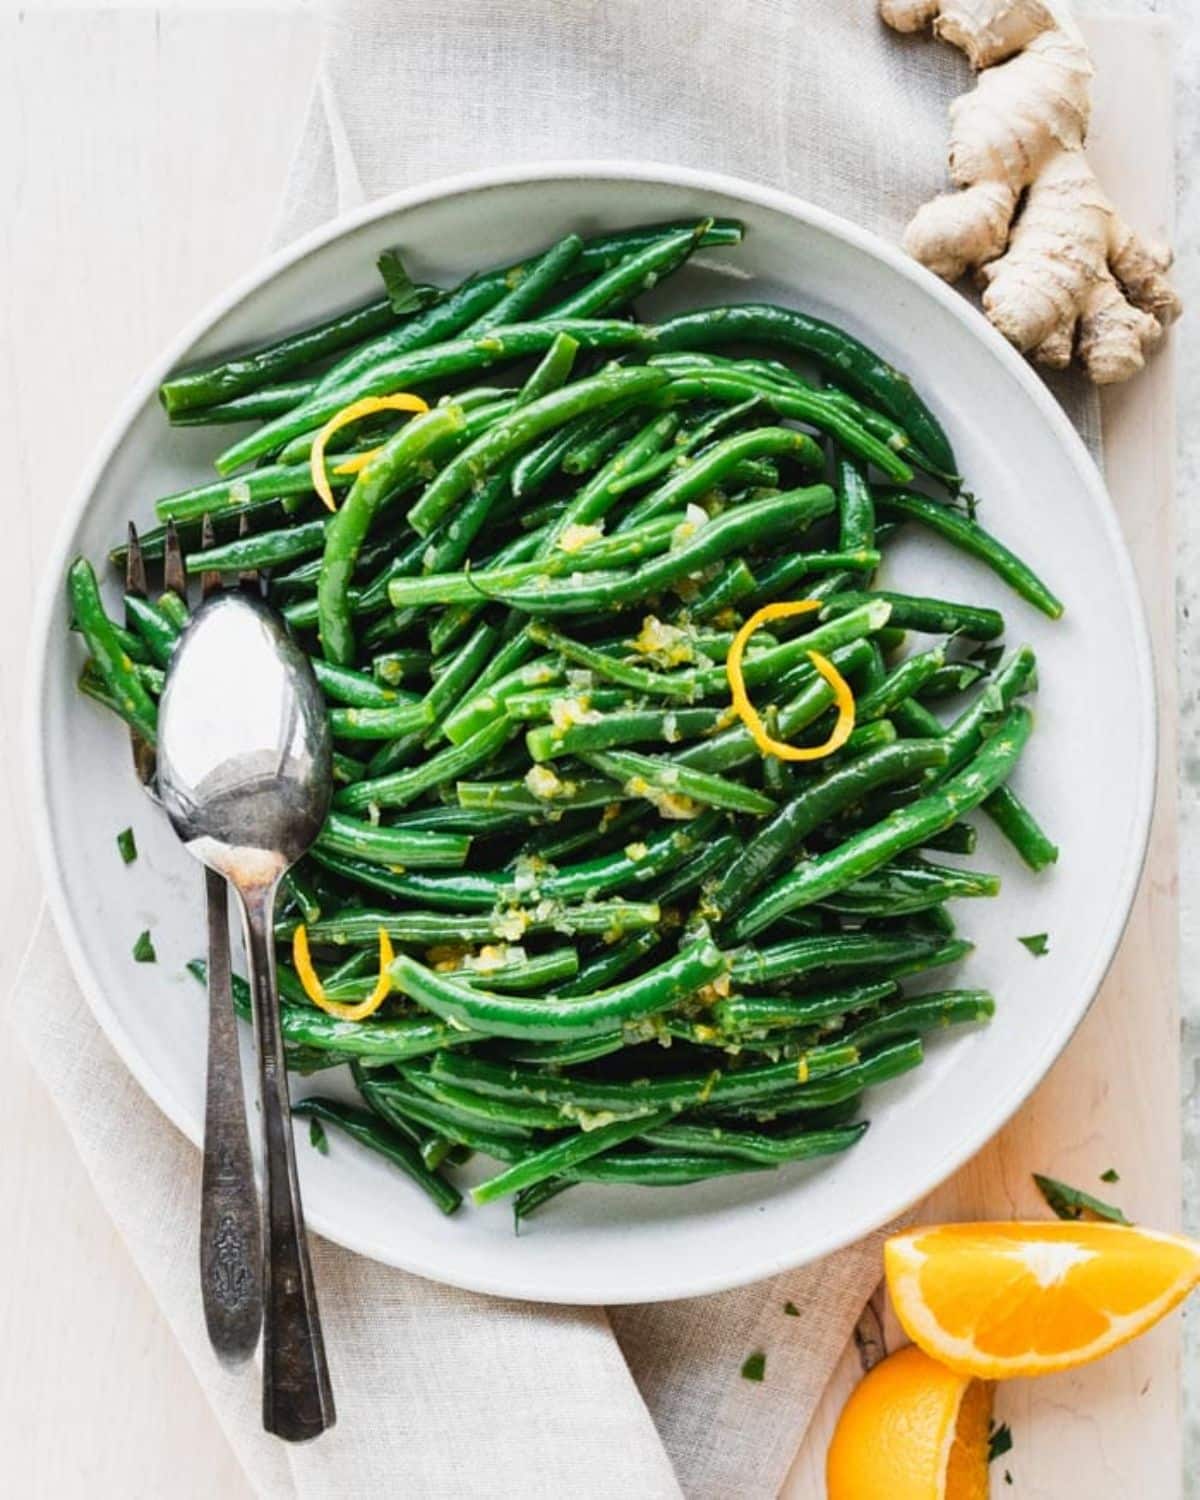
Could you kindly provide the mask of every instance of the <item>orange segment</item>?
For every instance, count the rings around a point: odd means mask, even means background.
[[[827,1500],[975,1500],[988,1500],[987,1458],[993,1387],[951,1371],[911,1345],[878,1363],[855,1388],[839,1418],[827,1457]]]
[[[964,1375],[995,1379],[1055,1373],[1098,1358],[1145,1331],[1181,1301],[1200,1281],[1200,1246],[1181,1238],[1126,1225],[1080,1222],[964,1224],[916,1228],[887,1241],[884,1263],[893,1304],[905,1331],[924,1351]]]

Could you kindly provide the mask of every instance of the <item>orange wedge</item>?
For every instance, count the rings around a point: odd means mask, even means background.
[[[889,1239],[885,1247],[885,1267],[892,1304],[907,1334],[928,1354],[962,1375],[990,1380],[1043,1375],[1065,1370],[1099,1358],[1145,1331],[1174,1307],[1200,1282],[1200,1246],[1182,1238],[1126,1225],[1079,1222],[957,1224],[919,1227]]]
[[[839,1418],[827,1457],[827,1500],[988,1500],[988,1440],[993,1388],[988,1383],[959,1375],[932,1359],[917,1347],[905,1347],[876,1365],[855,1388]]]

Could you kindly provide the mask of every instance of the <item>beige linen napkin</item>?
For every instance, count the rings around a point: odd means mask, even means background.
[[[170,1322],[258,1493],[287,1500],[370,1500],[393,1493],[433,1500],[553,1500],[766,1499],[778,1491],[826,1381],[880,1272],[878,1236],[818,1265],[746,1289],[688,1302],[600,1311],[511,1303],[457,1292],[362,1259],[321,1240],[313,1247],[339,1413],[339,1426],[306,1449],[289,1449],[259,1432],[256,1373],[223,1374],[207,1346],[196,1285],[195,1244],[200,1157],[145,1098],[107,1045],[77,990],[49,921],[43,917],[16,982],[22,1004],[9,1009],[107,1207]],[[945,102],[968,81],[956,52],[885,32],[868,0],[445,0],[341,0],[327,8],[324,53],[276,235],[281,242],[377,195],[454,171],[505,162],[575,158],[641,158],[723,170],[790,189],[893,238],[915,204],[941,185]],[[767,1351],[767,1379],[759,1385],[740,1378],[742,1360],[754,1349]],[[786,1299],[802,1316],[781,1316]]]

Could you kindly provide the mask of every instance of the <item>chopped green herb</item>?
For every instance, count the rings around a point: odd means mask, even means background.
[[[418,287],[412,281],[397,250],[390,249],[385,251],[378,257],[377,266],[393,311],[399,314],[411,312],[427,304],[432,298],[428,289]]]
[[[1047,953],[1049,946],[1048,934],[1042,933],[1019,937],[1018,941],[1035,957],[1041,957]]]
[[[766,1358],[765,1354],[761,1351],[751,1354],[745,1361],[741,1369],[742,1378],[756,1382],[762,1382],[765,1376]]]
[[[793,1301],[789,1300],[784,1303],[784,1314],[795,1318],[800,1316],[800,1311]]]
[[[1006,1469],[1004,1472],[1004,1480],[1005,1484],[1011,1486],[1013,1483],[1013,1479],[1010,1471]]]
[[[132,955],[135,961],[141,963],[152,963],[157,961],[157,955],[148,929],[140,934],[135,943],[132,951]]]
[[[326,1133],[321,1121],[314,1116],[310,1120],[309,1138],[312,1146],[322,1155],[328,1155],[329,1147]]]
[[[128,865],[136,860],[138,852],[132,827],[127,827],[117,835],[116,843],[123,862]]]
[[[1081,1220],[1087,1215],[1114,1223],[1126,1224],[1130,1222],[1121,1210],[1061,1181],[1034,1173],[1033,1178],[1047,1204],[1058,1218],[1066,1220]]]
[[[989,1433],[988,1464],[1012,1450],[1013,1444],[1011,1429],[1007,1423],[998,1424],[993,1421]]]
[[[1120,1178],[1119,1174],[1115,1168],[1110,1167],[1100,1175],[1100,1181],[1111,1184],[1119,1182]]]

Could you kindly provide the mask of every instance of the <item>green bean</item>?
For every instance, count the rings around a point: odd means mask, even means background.
[[[270,419],[283,414],[310,395],[314,386],[314,380],[299,380],[264,386],[258,389],[213,405],[185,409],[175,413],[167,412],[168,420],[173,427],[228,425]]]
[[[741,784],[717,775],[682,766],[663,757],[654,757],[629,751],[583,752],[580,759],[618,783],[628,796],[644,797],[668,816],[693,816],[692,804],[761,816],[774,811],[776,806],[772,799]]]
[[[669,411],[653,417],[645,423],[567,504],[557,520],[551,526],[536,555],[543,556],[552,551],[570,526],[591,524],[602,519],[619,499],[618,486],[623,475],[660,450],[670,439],[678,428],[679,416]]]
[[[731,1129],[719,1126],[671,1122],[661,1126],[646,1128],[642,1137],[650,1144],[682,1153],[692,1153],[702,1157],[732,1157],[769,1166],[843,1152],[856,1144],[868,1128],[867,1122],[821,1131],[802,1131],[770,1136],[757,1132]]]
[[[670,744],[686,739],[693,739],[714,731],[727,719],[726,711],[713,708],[659,708],[625,709],[565,724],[561,729],[548,725],[527,731],[526,742],[532,760],[542,762],[557,757],[649,741]],[[518,707],[510,702],[508,708],[513,717],[524,717]]]
[[[70,565],[67,576],[68,590],[73,616],[115,707],[133,728],[151,745],[155,744],[157,712],[153,701],[138,676],[135,665],[123,649],[114,626],[105,612],[94,570],[86,559],[78,556]]]
[[[524,383],[518,397],[518,406],[523,406],[563,386],[569,381],[580,347],[577,341],[568,334],[560,333],[549,346],[536,368]]]
[[[945,763],[946,750],[939,740],[911,740],[883,747],[809,784],[763,825],[728,869],[710,896],[710,905],[727,919],[743,907],[754,892],[814,830],[879,787],[911,778],[927,768]]]
[[[584,997],[544,997],[529,1001],[473,989],[426,968],[406,954],[398,955],[389,971],[397,988],[439,1016],[485,1034],[531,1040],[598,1035],[615,1027],[663,1011],[693,994],[725,969],[726,959],[708,938],[701,936],[664,963],[636,978]]]
[[[779,417],[808,423],[827,433],[845,447],[893,478],[911,477],[912,469],[889,443],[881,441],[857,421],[839,404],[830,401],[820,392],[798,386],[787,389],[763,381],[746,372],[712,372],[704,363],[698,367],[684,355],[652,356],[651,363],[670,372],[675,380],[662,399],[693,399],[698,393],[737,403],[756,393]]]
[[[599,467],[615,449],[624,445],[644,426],[644,413],[636,409],[616,416],[610,413],[608,419],[597,426],[594,432],[582,434],[563,457],[562,472],[575,476],[591,473]]]
[[[476,1204],[483,1204],[532,1186],[632,1138],[640,1133],[640,1121],[617,1121],[588,1131],[581,1131],[529,1155],[499,1174],[472,1189],[471,1195]],[[663,1124],[670,1117],[669,1110],[648,1117],[655,1124]]]
[[[293,371],[394,324],[397,318],[387,298],[381,298],[251,352],[193,370],[174,373],[160,386],[160,399],[172,421],[186,412],[228,401],[260,388],[276,376]]]
[[[343,816],[335,812],[330,814],[317,841],[317,847],[330,852],[353,856],[359,859],[391,867],[398,865],[421,868],[459,866],[465,862],[471,839],[459,835],[376,825]]]
[[[1036,679],[1036,659],[1030,646],[1022,646],[1001,666],[988,686],[943,733],[949,757],[940,775],[944,778],[959,770],[980,749],[993,725],[1002,719],[1016,699],[1032,687]]]
[[[700,244],[712,226],[712,220],[703,220],[691,230],[673,233],[635,252],[551,310],[548,316],[555,318],[580,318],[596,316],[618,307],[641,292],[651,290],[657,282],[680,266]]]
[[[684,349],[728,341],[765,343],[790,348],[809,355],[875,403],[904,427],[923,451],[945,472],[957,473],[957,463],[943,429],[906,377],[845,331],[798,311],[764,304],[722,305],[682,314],[657,326],[657,345],[661,350]]]
[[[583,412],[590,412],[648,394],[666,379],[659,371],[637,367],[628,369],[611,368],[542,397],[494,424],[443,468],[408,513],[409,523],[423,536],[488,471],[524,449],[546,431],[558,428]]]
[[[1029,868],[1037,872],[1056,862],[1059,854],[1058,847],[1043,830],[1031,811],[1010,787],[1005,786],[997,789],[983,804],[983,809],[1013,846]]]
[[[483,1152],[501,1161],[516,1161],[528,1153],[528,1132],[510,1127],[483,1127],[460,1111],[434,1101],[400,1078],[379,1076],[376,1070],[364,1071],[358,1086],[372,1107],[396,1127],[414,1121],[454,1142]]]
[[[1035,573],[1019,558],[975,521],[954,508],[913,492],[890,490],[879,493],[879,504],[886,514],[912,519],[945,538],[961,550],[978,559],[1022,597],[1052,619],[1060,618],[1063,612],[1063,604]]]
[[[330,728],[335,738],[367,741],[384,740],[390,741],[428,728],[432,721],[426,702],[419,700],[379,707],[352,707],[331,709],[329,713]]]
[[[1015,707],[962,771],[930,793],[887,815],[879,824],[854,835],[829,852],[815,856],[795,872],[775,882],[735,924],[734,935],[743,940],[768,927],[784,913],[835,894],[952,823],[983,801],[1010,773],[1032,729],[1032,720],[1026,709]]]
[[[590,1182],[652,1187],[682,1186],[720,1176],[772,1170],[767,1164],[750,1162],[743,1157],[709,1155],[696,1152],[657,1150],[642,1152],[613,1152],[581,1163],[565,1172],[562,1177],[550,1180],[568,1185],[574,1182]],[[536,1193],[540,1183],[526,1192]],[[522,1217],[530,1211],[527,1206],[522,1212]]]
[[[632,570],[590,574],[577,580],[544,580],[504,590],[503,603],[531,614],[582,613],[606,609],[656,592],[745,545],[751,537],[760,538],[807,524],[834,509],[834,496],[827,486],[819,485],[739,505],[713,519],[671,551]]]
[[[525,931],[552,931],[566,935],[617,935],[656,927],[661,917],[657,903],[612,900],[588,902],[562,907],[549,902],[549,910],[526,911],[518,909],[473,915],[382,909],[345,910],[308,928],[310,942],[346,946],[375,945],[381,926],[398,943],[427,946],[453,942],[488,943],[499,939],[512,940]],[[291,926],[285,922],[276,927],[279,936],[290,936]]]
[[[593,1116],[607,1114],[641,1118],[663,1108],[678,1111],[700,1106],[716,1108],[781,1097],[791,1100],[840,1078],[856,1092],[874,1077],[870,1070],[865,1077],[855,1048],[841,1043],[813,1049],[798,1059],[733,1071],[712,1070],[704,1073],[628,1081],[538,1072],[518,1066],[492,1063],[476,1057],[441,1054],[433,1061],[432,1076],[490,1096],[558,1103],[564,1118],[588,1122]],[[840,1091],[820,1103],[833,1102],[845,1095]]]
[[[940,906],[950,899],[988,897],[999,894],[1000,878],[986,873],[935,865],[926,862],[890,865],[870,875],[863,876],[821,903],[829,909],[854,916],[896,916]]]
[[[577,234],[568,234],[532,263],[506,294],[485,313],[470,324],[468,333],[477,336],[495,327],[521,321],[554,286],[564,278],[582,251],[583,241]]]
[[[853,460],[843,457],[837,463],[840,526],[839,545],[842,550],[849,551],[873,548],[875,539],[875,514],[873,496],[862,467]]]
[[[404,648],[381,653],[373,658],[371,668],[374,679],[386,688],[395,688],[410,678],[422,676],[428,672],[431,659],[429,652],[412,648]]]
[[[353,859],[331,859],[327,856],[359,852],[332,844],[327,826],[314,848],[326,865],[338,874],[400,898],[451,910],[493,910],[500,902],[524,899],[557,901],[594,900],[600,895],[647,882],[672,869],[713,832],[718,821],[712,814],[695,820],[695,825],[656,833],[644,842],[573,865],[541,868],[536,858],[510,871],[471,871],[443,877],[416,874],[400,868],[405,862],[400,858],[390,861],[384,857],[393,840],[399,849],[422,838],[449,841],[449,835],[412,833],[394,828],[369,829],[379,837],[377,846],[365,835],[359,841],[376,856],[369,862],[387,866],[386,871],[370,870]]]
[[[991,1020],[995,1009],[994,999],[989,992],[981,990],[951,990],[923,995],[886,1009],[879,1015],[854,1028],[850,1038],[863,1049],[894,1038],[920,1035],[950,1025]]]
[[[313,672],[327,699],[339,704],[362,708],[399,706],[403,702],[415,701],[412,695],[396,688],[384,686],[372,677],[348,667],[337,666],[320,658],[312,658]]]
[[[742,1033],[761,1033],[782,1028],[808,1027],[840,1018],[857,1011],[869,1009],[899,994],[899,984],[887,980],[873,983],[864,983],[845,989],[798,996],[775,995],[771,996],[734,995],[718,1001],[713,1008],[714,1019],[723,1032],[740,1041]]]
[[[883,598],[892,605],[891,623],[901,628],[930,633],[959,634],[981,641],[997,639],[1004,633],[1004,621],[999,612],[992,609],[955,602],[883,591],[864,593],[849,591],[828,599],[821,618],[828,618],[854,608],[870,598]]]
[[[826,1110],[853,1100],[865,1088],[889,1081],[920,1065],[923,1058],[923,1048],[919,1037],[911,1036],[883,1046],[854,1065],[790,1091],[762,1097],[741,1097],[726,1102],[718,1100],[718,1117],[769,1119]],[[793,1064],[786,1063],[775,1066],[787,1068]]]
[[[125,595],[124,608],[127,622],[136,632],[155,663],[165,669],[173,653],[181,631],[162,611],[154,602],[136,595]]]
[[[451,781],[488,759],[508,741],[516,727],[503,716],[458,745],[452,745],[432,756],[420,765],[362,781],[335,794],[335,806],[355,810],[370,807],[404,807],[423,792],[443,781]],[[364,714],[374,711],[360,710]]]
[[[360,1144],[383,1156],[397,1166],[427,1194],[443,1213],[452,1214],[461,1204],[462,1196],[458,1189],[429,1169],[411,1142],[367,1112],[352,1108],[337,1100],[308,1097],[292,1104],[292,1113],[333,1124]]]
[[[559,996],[583,995],[608,986],[657,946],[660,941],[659,933],[651,931],[643,931],[612,945],[582,965],[577,976],[558,989]]]
[[[354,481],[351,490],[326,527],[322,570],[318,586],[319,634],[325,657],[338,665],[353,665],[354,635],[350,617],[348,593],[358,555],[376,511],[405,475],[412,472],[433,445],[463,428],[466,418],[459,407],[447,406],[416,417],[387,442]]]
[[[621,521],[618,530],[627,531],[665,512],[679,509],[702,496],[727,478],[737,466],[749,459],[766,455],[785,456],[805,467],[816,467],[820,461],[820,451],[811,438],[792,429],[780,427],[763,427],[735,434],[715,444],[632,508]]]
[[[646,344],[652,335],[635,325],[613,320],[549,320],[497,328],[476,337],[470,336],[390,355],[330,387],[318,390],[309,400],[233,444],[216,459],[216,468],[225,476],[324,423],[348,405],[364,397],[433,384],[499,363],[543,352],[561,332],[569,334],[584,348],[623,349]],[[656,371],[657,382],[666,378]]]
[[[471,810],[517,812],[535,815],[550,815],[562,808],[577,809],[606,806],[618,799],[609,780],[556,779],[552,782],[545,782],[545,792],[531,790],[526,781],[496,782],[472,782],[460,780],[456,781],[456,794],[462,808]]]
[[[917,653],[898,664],[874,689],[859,696],[856,702],[856,721],[863,722],[889,715],[898,704],[917,694],[921,687],[944,665],[944,650],[939,647]]]

